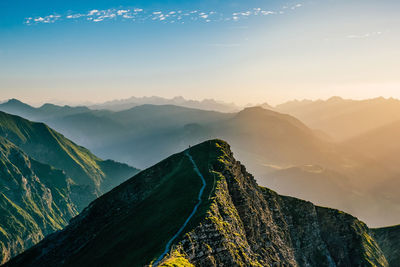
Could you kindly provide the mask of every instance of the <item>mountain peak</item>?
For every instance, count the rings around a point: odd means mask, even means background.
[[[27,106],[29,106],[29,105],[17,99],[13,98],[11,99],[10,99],[6,102],[2,104],[11,105]]]
[[[242,110],[238,113],[239,117],[241,115],[245,115],[252,114],[250,115],[261,114],[277,114],[279,113],[263,108],[265,107],[258,106],[254,106],[252,107],[247,107]]]
[[[326,101],[329,102],[341,102],[345,100],[341,97],[339,96],[338,96],[334,96],[330,98]]]
[[[340,263],[347,266],[353,266],[357,263],[363,266],[387,266],[387,261],[366,225],[351,216],[335,210],[317,207],[309,202],[279,195],[272,191],[258,186],[253,176],[246,171],[245,167],[235,160],[228,144],[221,140],[215,139],[190,147],[184,151],[171,156],[127,181],[94,201],[79,215],[73,219],[67,228],[50,236],[36,246],[10,261],[8,266],[52,266],[62,262],[67,266],[177,266],[180,261],[187,265],[202,266],[272,266],[278,264],[290,266],[334,266]]]

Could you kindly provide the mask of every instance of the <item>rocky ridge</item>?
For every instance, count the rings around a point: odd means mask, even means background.
[[[362,222],[350,215],[336,210],[316,206],[309,202],[289,197],[281,196],[271,190],[258,186],[253,176],[247,172],[245,167],[235,160],[228,144],[219,140],[212,140],[190,148],[190,153],[207,183],[203,196],[203,201],[197,213],[174,244],[170,252],[158,266],[389,266],[386,256],[375,239],[371,230]],[[63,230],[51,235],[34,247],[10,261],[6,266],[53,266],[57,264],[63,266],[95,266],[101,263],[104,266],[138,266],[151,265],[161,254],[166,243],[177,230],[193,208],[198,191],[201,186],[199,179],[184,153],[179,153],[142,172],[92,203]]]

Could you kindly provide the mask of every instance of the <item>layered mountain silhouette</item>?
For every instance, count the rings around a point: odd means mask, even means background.
[[[40,121],[54,117],[64,116],[82,113],[90,111],[90,109],[86,107],[80,107],[60,106],[48,103],[45,104],[38,108],[33,107],[20,101],[16,99],[11,99],[8,101],[0,104],[0,110],[8,113],[16,115],[36,121],[38,120]]]
[[[241,108],[232,103],[226,103],[221,101],[217,101],[213,99],[205,99],[200,101],[196,100],[190,100],[180,96],[169,99],[155,96],[150,97],[133,97],[126,99],[109,101],[104,103],[90,106],[91,109],[105,109],[115,111],[120,111],[132,108],[136,106],[144,105],[148,104],[153,105],[176,105],[184,107],[206,110],[225,112],[237,112]]]
[[[222,113],[169,105],[144,105],[117,112],[106,110],[93,110],[78,112],[71,114],[70,107],[57,107],[57,111],[66,109],[55,116],[43,115],[40,120],[46,123],[72,140],[83,145],[101,157],[127,163],[142,169],[148,167],[171,154],[184,149],[189,145],[214,138],[221,138],[229,142],[237,156],[257,178],[259,184],[295,197],[307,199],[319,205],[334,207],[356,215],[372,226],[382,226],[394,224],[400,220],[399,203],[396,190],[400,173],[400,168],[396,158],[381,159],[375,156],[371,157],[362,150],[353,148],[353,142],[334,143],[320,131],[311,129],[294,117],[259,107],[248,108],[236,113]],[[377,144],[386,142],[389,138],[377,139]],[[331,102],[341,102],[345,100],[331,98]],[[388,141],[384,147],[391,147]]]
[[[390,266],[400,265],[396,253],[398,245],[398,227],[379,229],[370,229],[355,217],[337,210],[315,206],[309,202],[290,197],[282,196],[257,184],[254,178],[233,156],[228,144],[220,140],[210,140],[202,143],[170,157],[135,176],[93,202],[63,230],[50,235],[38,244],[10,261],[5,266],[221,266]]]
[[[37,123],[26,120],[20,117],[0,112],[0,192],[1,204],[0,227],[1,263],[41,240],[47,234],[63,228],[76,215],[94,199],[116,186],[139,171],[127,165],[109,160],[105,161],[95,156],[88,150],[77,145],[43,123]]]
[[[319,100],[313,101],[309,100],[297,101],[292,101],[276,106],[275,110],[293,115],[305,123],[311,128],[321,130],[329,135],[338,141],[343,141],[347,139],[356,137],[364,133],[394,122],[400,120],[400,101],[392,98],[387,99],[383,98],[379,98],[364,100],[353,100],[343,99],[339,97],[333,97],[327,100]]]

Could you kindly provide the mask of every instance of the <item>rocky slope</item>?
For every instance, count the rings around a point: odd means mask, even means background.
[[[270,190],[258,186],[253,176],[246,171],[245,167],[235,160],[228,144],[218,140],[211,140],[191,148],[187,152],[174,155],[137,175],[93,202],[63,230],[51,235],[34,247],[10,261],[6,266],[137,266],[152,265],[162,254],[169,241],[173,240],[171,250],[161,261],[154,264],[160,266],[389,266],[386,257],[366,225],[352,216],[336,210],[314,206],[312,203],[289,197],[281,196]],[[202,202],[198,209],[194,211],[202,181],[186,153],[190,153],[207,186],[201,195]],[[172,238],[183,225],[185,230],[175,239]],[[194,217],[188,216],[194,212]]]
[[[400,266],[400,248],[399,244],[400,236],[400,225],[396,226],[388,227],[384,228],[372,229],[373,235],[384,253],[388,261],[390,266]]]
[[[0,136],[0,263],[2,263],[38,242],[46,235],[57,230],[61,229],[67,225],[69,220],[74,216],[78,214],[78,212],[70,197],[69,182],[63,171],[55,169],[48,165],[37,162],[28,156],[17,147],[5,139]]]

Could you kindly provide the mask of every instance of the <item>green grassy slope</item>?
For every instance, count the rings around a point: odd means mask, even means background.
[[[20,252],[38,242],[46,235],[56,230],[62,229],[72,217],[78,214],[77,209],[69,197],[68,179],[62,171],[53,168],[48,165],[37,162],[29,157],[13,144],[0,136],[0,245],[1,247],[0,264]]]
[[[129,215],[113,220],[106,228],[101,230],[101,235],[76,254],[68,263],[72,266],[76,264],[111,264],[117,258],[121,258],[120,265],[127,266],[133,262],[143,265],[157,258],[162,252],[167,242],[178,230],[192,211],[201,185],[201,180],[193,170],[193,166],[185,154],[181,153],[167,159],[153,167],[151,171],[156,176],[149,176],[149,172],[144,171],[136,176],[134,180],[123,184],[110,192],[107,196],[96,201],[96,206],[102,210],[111,199],[117,199],[126,192],[131,191],[130,186],[134,186],[134,192],[141,201],[132,205]],[[196,147],[191,152],[195,161],[199,160],[198,166],[201,172],[205,174],[207,184],[204,194],[204,201],[198,212],[190,222],[186,230],[198,224],[210,205],[208,197],[212,192],[215,178],[208,171],[208,162],[213,162],[218,155],[209,153],[208,144]],[[82,259],[87,259],[87,262],[82,262]],[[90,212],[97,213],[94,209]],[[114,229],[120,229],[117,233]],[[132,244],[131,240],[137,240]]]
[[[156,259],[163,251],[168,240],[178,231],[192,211],[202,184],[200,177],[196,174],[188,157],[183,153],[179,153],[168,158],[149,169],[142,172],[96,200],[76,218],[71,223],[64,231],[68,236],[65,241],[68,246],[60,249],[58,253],[65,253],[64,248],[68,251],[77,251],[64,263],[68,266],[85,265],[89,266],[102,265],[111,265],[118,260],[118,266],[131,266],[132,262],[137,266],[142,266]],[[202,204],[184,231],[190,230],[200,222],[205,215],[211,203],[210,197],[215,189],[215,178],[213,173],[209,172],[209,163],[215,163],[218,157],[224,156],[222,150],[208,149],[216,143],[208,142],[191,149],[191,154],[198,165],[199,170],[207,181]],[[47,239],[57,238],[55,235]]]
[[[121,179],[125,179],[135,174],[137,170],[124,164],[119,164],[112,162],[105,162],[91,153],[90,151],[83,147],[77,145],[43,123],[37,123],[26,120],[20,117],[0,112],[0,135],[8,139],[19,147],[26,153],[33,158],[41,162],[46,163],[57,168],[64,170],[69,177],[71,177],[74,183],[80,185],[86,185],[92,188],[98,195],[105,192],[105,188],[109,189],[111,185],[116,186],[121,182]],[[105,187],[102,185],[105,181],[109,185]],[[117,169],[117,172],[113,172],[113,168]]]

